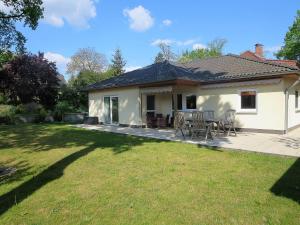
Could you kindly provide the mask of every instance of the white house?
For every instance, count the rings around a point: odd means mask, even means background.
[[[230,54],[223,56],[199,60],[183,64],[168,62],[157,63],[140,69],[125,73],[119,76],[93,84],[87,87],[89,94],[89,115],[99,118],[100,122],[106,124],[117,124],[123,126],[145,126],[147,113],[168,115],[172,116],[175,110],[191,111],[196,110],[214,110],[216,117],[222,118],[227,109],[236,109],[236,126],[242,130],[258,132],[283,133],[300,126],[300,102],[299,98],[300,86],[300,70],[296,67],[273,62],[265,62]]]

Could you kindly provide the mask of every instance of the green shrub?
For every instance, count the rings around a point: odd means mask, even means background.
[[[44,108],[40,108],[38,114],[38,122],[44,122],[46,117],[48,113]]]
[[[74,108],[65,101],[60,101],[62,102],[58,102],[55,107],[54,112],[54,119],[58,121],[62,121],[63,117],[64,114],[69,112],[73,112],[74,110]]]
[[[15,123],[16,107],[11,105],[0,105],[0,123],[11,124]]]

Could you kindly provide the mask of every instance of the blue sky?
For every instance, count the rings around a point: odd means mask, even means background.
[[[56,62],[61,73],[65,74],[65,65],[78,48],[93,47],[98,51],[106,55],[109,61],[115,48],[120,47],[127,62],[126,68],[130,69],[147,65],[153,62],[155,56],[159,50],[156,44],[160,42],[166,42],[171,45],[175,53],[180,54],[183,50],[202,47],[215,38],[224,38],[228,41],[225,47],[225,53],[233,53],[238,54],[246,50],[253,50],[255,43],[263,43],[267,52],[267,56],[272,57],[274,51],[278,49],[283,43],[285,34],[295,18],[296,12],[299,7],[299,1],[269,0],[253,0],[249,1],[231,0],[222,1],[212,0],[208,1],[192,0],[150,0],[75,0],[44,0],[45,16],[35,31],[21,28],[28,40],[26,46],[28,50],[34,53],[41,51],[45,53],[48,58]]]

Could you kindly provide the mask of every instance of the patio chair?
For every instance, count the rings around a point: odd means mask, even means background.
[[[167,124],[166,125],[166,120],[163,116],[163,114],[156,114],[157,126],[159,128],[165,128]]]
[[[205,140],[207,140],[209,134],[210,135],[212,139],[211,129],[211,125],[209,125],[205,122],[204,113],[205,112],[201,112],[197,111],[199,112],[192,112],[192,123],[191,132],[192,136],[191,137],[192,139],[201,136],[201,134],[205,134]]]
[[[207,120],[212,121],[215,119],[214,112],[213,110],[207,110],[203,111],[204,115],[204,118],[207,122]]]
[[[237,135],[235,127],[235,120],[236,110],[231,109],[226,111],[224,120],[221,123],[222,126],[225,134],[226,130],[227,129],[228,129],[227,134],[227,136],[229,136],[232,130],[234,133],[236,137]]]
[[[186,130],[186,126],[185,122],[184,113],[182,112],[176,112],[175,114],[174,123],[175,135],[179,132],[177,131],[181,131],[181,133],[183,137],[184,139],[185,137],[184,131]]]
[[[146,117],[146,121],[148,129],[149,128],[155,128],[157,125],[157,120],[154,113],[152,112],[147,112]]]

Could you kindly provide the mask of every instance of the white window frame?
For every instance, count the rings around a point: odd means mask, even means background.
[[[237,113],[253,114],[257,114],[258,110],[258,93],[257,89],[241,89],[239,90],[238,91],[237,109]],[[241,97],[241,93],[244,92],[251,92],[249,91],[257,93],[256,94],[255,97],[255,109],[242,109],[241,106],[242,101]]]
[[[157,106],[156,103],[156,98],[157,98],[155,94],[147,94],[146,97],[146,113],[151,112],[152,112],[156,113],[157,109],[156,111]],[[154,96],[154,110],[148,110],[147,107],[147,100],[148,96]]]
[[[187,111],[191,112],[189,111],[193,112],[191,111],[197,111],[197,95],[193,93],[194,94],[190,94],[184,95],[184,98],[183,97],[182,95],[183,100],[184,99],[184,103],[182,100],[183,105],[184,104],[181,111],[185,111],[183,110]],[[187,109],[187,97],[191,97],[189,96],[196,96],[196,105],[195,109]]]
[[[103,110],[104,112],[105,103],[104,101],[105,97],[109,97],[110,99],[110,123],[109,122],[108,125],[119,125],[119,123],[113,123],[112,120],[112,103],[111,99],[114,97],[118,98],[118,113],[119,115],[118,116],[120,121],[120,117],[119,104],[119,99],[120,99],[118,95],[104,95],[103,98]],[[106,121],[103,121],[104,124],[107,124],[107,123],[104,122]]]

